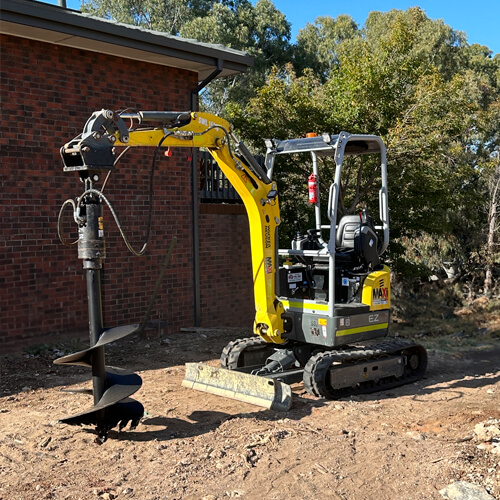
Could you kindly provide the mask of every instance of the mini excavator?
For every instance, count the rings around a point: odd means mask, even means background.
[[[303,381],[305,390],[314,397],[333,399],[348,395],[375,392],[418,380],[423,376],[428,361],[424,346],[395,338],[381,339],[388,335],[390,314],[390,271],[381,258],[389,243],[389,216],[385,144],[379,136],[346,133],[314,135],[290,140],[265,140],[267,150],[264,162],[258,162],[245,145],[236,138],[230,123],[219,117],[201,112],[135,111],[115,112],[103,109],[94,113],[86,123],[83,133],[61,148],[64,171],[78,171],[86,191],[72,203],[80,232],[79,253],[88,274],[89,320],[91,327],[91,348],[55,361],[59,363],[85,364],[92,367],[94,378],[94,407],[82,414],[62,420],[72,424],[95,423],[103,438],[110,428],[138,422],[143,406],[128,397],[140,387],[137,375],[121,373],[116,369],[107,370],[104,364],[104,345],[138,330],[138,325],[105,330],[99,320],[100,292],[96,275],[105,252],[99,229],[102,218],[101,202],[110,203],[93,184],[102,174],[113,170],[122,148],[139,147],[168,148],[206,148],[243,201],[249,220],[255,306],[254,336],[232,341],[223,349],[220,369],[200,363],[187,363],[184,386],[241,400],[277,410],[289,410],[292,396],[290,384]],[[277,182],[273,178],[276,157],[305,154],[312,164],[312,172],[308,179],[309,202],[314,209],[315,226],[304,233],[298,228],[289,248],[279,249],[278,234],[281,223]],[[358,213],[344,214],[339,210],[342,194],[344,160],[355,155],[375,155],[377,176],[380,180],[377,223],[365,208]],[[329,157],[334,165],[334,179],[321,179],[329,185],[327,209],[322,211],[319,194],[320,170],[317,162]],[[327,224],[321,221],[326,212]]]

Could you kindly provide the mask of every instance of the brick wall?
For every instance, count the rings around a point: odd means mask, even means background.
[[[201,204],[200,209],[200,248],[201,274],[200,278],[201,292],[201,309],[204,326],[217,326],[222,325],[238,327],[242,327],[248,330],[248,337],[252,334],[253,323],[255,312],[254,303],[248,218],[242,205],[209,205]]]
[[[84,190],[77,173],[63,173],[59,150],[60,146],[80,133],[85,122],[95,109],[118,108],[189,110],[190,90],[198,84],[195,73],[8,36],[0,36],[0,94],[2,105],[0,140],[0,213],[2,224],[0,236],[0,296],[2,327],[0,331],[0,345],[50,335],[55,339],[76,331],[87,331],[86,285],[76,247],[64,247],[57,237],[57,215],[63,201],[77,196]],[[152,228],[149,249],[145,258],[132,257],[122,242],[109,211],[105,208],[105,228],[107,253],[103,274],[105,326],[112,326],[140,321],[146,309],[171,238],[177,236],[178,242],[160,292],[153,317],[166,320],[170,330],[194,324],[193,299],[190,172],[189,151],[178,149],[171,158],[162,156],[156,167]],[[140,248],[146,231],[148,203],[148,183],[152,154],[151,150],[127,155],[110,177],[105,193],[113,204],[134,247]],[[203,261],[210,264],[221,256],[220,248],[208,242],[203,242]],[[207,324],[234,324],[235,318],[220,308],[216,321],[211,305]],[[76,228],[68,208],[64,220],[68,238],[76,238]],[[210,235],[214,236],[221,227],[213,220]],[[242,282],[236,276],[236,267],[227,281]],[[203,300],[212,295],[211,290],[202,290]],[[218,295],[225,301],[226,291]],[[222,227],[227,227],[228,221],[222,221]],[[212,286],[209,279],[203,286]],[[249,232],[246,226],[242,238]]]

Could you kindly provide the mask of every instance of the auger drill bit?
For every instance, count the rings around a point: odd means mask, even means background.
[[[136,374],[105,365],[105,346],[139,330],[138,324],[106,329],[103,326],[101,279],[102,261],[105,257],[105,243],[102,224],[102,206],[97,195],[87,191],[82,200],[80,213],[78,217],[79,228],[78,255],[83,261],[83,265],[86,275],[89,319],[90,348],[56,359],[53,363],[80,365],[91,367],[92,373],[94,406],[81,413],[61,419],[62,423],[73,425],[95,425],[98,436],[98,442],[105,442],[109,430],[117,426],[121,430],[130,422],[131,429],[136,427],[144,413],[143,404],[130,398],[142,385],[141,378]]]

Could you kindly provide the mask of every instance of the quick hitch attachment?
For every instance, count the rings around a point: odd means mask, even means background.
[[[60,420],[60,422],[72,425],[95,425],[98,436],[97,440],[100,444],[105,441],[110,430],[117,426],[122,430],[129,422],[132,429],[136,427],[144,413],[144,408],[141,403],[130,398],[142,385],[142,379],[136,374],[117,368],[105,366],[105,346],[135,332],[140,328],[138,324],[124,326],[108,329],[103,328],[101,277],[102,260],[106,257],[101,201],[98,195],[88,189],[79,201],[79,214],[75,218],[79,225],[78,254],[86,274],[89,322],[90,348],[56,359],[53,363],[61,365],[66,364],[88,366],[92,371],[93,390],[84,392],[92,393],[94,405],[86,411]]]

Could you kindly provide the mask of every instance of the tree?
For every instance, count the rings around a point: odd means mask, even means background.
[[[483,171],[478,166],[488,158],[493,126],[487,131],[485,115],[499,94],[494,81],[497,71],[497,60],[486,51],[467,46],[464,35],[453,30],[442,22],[429,20],[420,8],[411,8],[404,12],[394,10],[387,13],[371,13],[363,29],[332,44],[330,65],[325,72],[324,61],[314,61],[298,76],[291,67],[284,71],[275,71],[245,108],[234,104],[230,108],[230,116],[245,136],[257,146],[262,137],[297,137],[311,131],[373,133],[384,137],[389,151],[389,174],[391,205],[391,231],[395,240],[391,247],[392,256],[402,262],[409,258],[401,242],[411,240],[417,245],[422,235],[428,235],[437,242],[426,250],[440,253],[425,260],[428,265],[453,258],[466,261],[484,245],[477,236],[485,234],[482,228],[485,215],[482,209],[471,211],[471,206],[482,206],[486,193],[481,188]],[[305,186],[303,166],[298,159],[288,169],[293,175],[281,180],[282,199],[294,199],[290,212],[297,206],[297,192]],[[361,180],[350,180],[351,196],[346,187],[346,211],[358,202],[356,193],[376,186],[370,165],[365,165]],[[446,238],[457,243],[454,248],[438,242]],[[309,40],[320,39],[309,25]],[[326,173],[332,166],[325,165]]]
[[[190,3],[182,0],[85,0],[82,3],[82,11],[97,16],[123,23],[144,27],[153,30],[161,31],[174,35],[178,34],[181,26],[192,16]]]
[[[360,36],[360,32],[356,23],[349,15],[341,15],[336,18],[325,16],[318,17],[313,24],[309,23],[298,32],[294,63],[295,67],[299,74],[306,68],[312,69],[315,74],[320,77],[322,81],[326,81],[332,68],[339,64],[338,49],[340,44],[349,39]]]
[[[225,106],[231,102],[246,104],[250,97],[254,96],[257,89],[265,83],[267,76],[274,66],[281,67],[290,59],[290,51],[291,25],[270,0],[258,0],[254,7],[249,1],[242,1],[233,9],[221,4],[214,4],[212,10],[205,16],[196,18],[185,24],[180,31],[181,36],[193,38],[206,43],[220,43],[228,47],[244,51],[254,57],[254,66],[245,73],[220,79],[211,83],[202,97],[202,106],[207,110],[220,115],[225,115]]]

